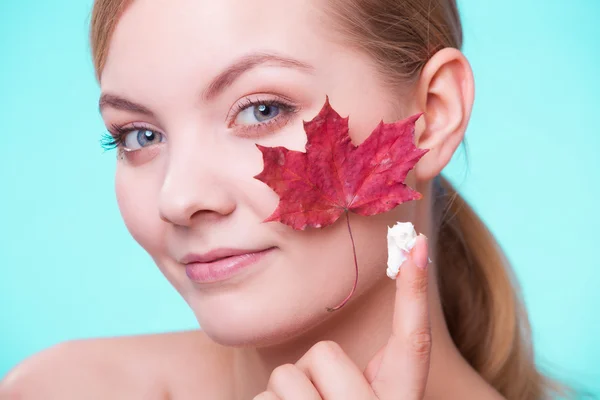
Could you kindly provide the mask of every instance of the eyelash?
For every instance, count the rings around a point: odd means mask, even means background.
[[[284,101],[271,99],[264,100],[247,98],[237,103],[232,112],[232,117],[227,117],[226,121],[230,128],[234,126],[235,119],[239,113],[251,107],[259,105],[276,106],[285,114],[293,114],[298,112],[298,107]],[[116,124],[111,124],[109,130],[102,135],[101,142],[102,149],[111,150],[117,148],[122,148],[126,135],[133,131],[145,129],[155,131],[146,126],[138,124],[134,124],[126,128]],[[280,113],[277,116],[267,121],[258,123],[253,125],[243,126],[237,128],[245,132],[242,136],[251,136],[261,131],[270,127],[280,125],[280,127],[284,125],[286,121],[281,122],[282,117]]]
[[[117,148],[121,148],[124,143],[125,136],[133,131],[137,130],[146,129],[150,130],[149,128],[142,125],[134,124],[128,128],[115,124],[111,124],[108,132],[104,132],[101,139],[101,145],[103,149],[107,151]]]

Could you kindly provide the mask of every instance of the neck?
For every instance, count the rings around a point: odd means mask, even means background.
[[[371,358],[381,347],[385,345],[390,337],[395,293],[395,282],[384,276],[373,288],[354,299],[341,309],[333,313],[332,317],[323,323],[287,341],[267,347],[255,348],[234,348],[234,369],[238,398],[249,398],[265,390],[271,373],[278,366],[289,363],[294,363],[316,343],[325,340],[335,341],[356,364],[363,371]],[[433,342],[430,369],[425,399],[443,398],[448,399],[496,399],[497,395],[468,364],[461,355],[451,339],[444,317],[437,285],[435,281],[435,259],[429,268],[430,273],[429,298]],[[430,248],[435,248],[435,236],[427,203],[416,208],[416,220],[419,221],[418,230],[429,238]],[[424,198],[432,198],[426,193]]]

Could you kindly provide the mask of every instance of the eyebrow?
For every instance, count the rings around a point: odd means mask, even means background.
[[[154,117],[154,113],[146,107],[116,95],[107,93],[101,95],[99,102],[99,110],[101,113],[103,109],[107,107],[111,107],[115,109],[137,113],[145,115],[149,117]]]
[[[308,72],[314,72],[314,67],[306,63],[296,59],[273,53],[260,52],[258,53],[252,53],[244,56],[239,59],[226,68],[223,72],[216,76],[202,95],[203,100],[210,100],[229,86],[242,75],[252,69],[260,65],[268,63],[272,63],[282,67],[299,69]]]
[[[213,79],[201,96],[202,99],[206,101],[211,100],[225,89],[233,84],[235,80],[245,73],[252,69],[264,64],[271,63],[286,68],[293,68],[312,73],[315,68],[309,64],[293,58],[274,53],[258,52],[243,56],[227,67]],[[99,109],[100,113],[106,107],[143,114],[150,117],[154,117],[154,113],[144,106],[113,94],[105,93],[101,95],[99,102]]]

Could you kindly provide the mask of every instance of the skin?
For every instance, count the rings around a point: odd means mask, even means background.
[[[126,142],[133,151],[119,152],[116,180],[117,200],[127,228],[193,310],[203,330],[160,335],[79,341],[62,344],[26,360],[6,377],[0,388],[1,398],[95,398],[162,399],[167,398],[272,399],[497,399],[502,398],[464,361],[448,334],[434,277],[436,262],[421,268],[436,240],[431,217],[431,181],[447,164],[463,138],[471,112],[474,88],[472,72],[466,58],[456,49],[442,49],[427,63],[417,83],[394,92],[384,83],[370,58],[350,47],[332,28],[318,1],[294,0],[283,2],[254,1],[136,0],[121,18],[111,42],[108,59],[101,77],[101,92],[142,105],[153,114],[124,109],[107,100],[100,111],[107,126],[150,129],[158,140],[141,146],[132,132]],[[262,156],[255,143],[303,151],[306,139],[301,120],[311,120],[321,108],[327,94],[334,109],[350,119],[350,135],[356,145],[364,140],[380,120],[392,122],[423,111],[415,137],[418,147],[430,149],[405,181],[424,195],[423,200],[402,204],[390,212],[370,217],[350,216],[360,268],[358,289],[350,303],[332,314],[325,311],[346,297],[354,280],[354,262],[344,218],[328,228],[297,231],[280,223],[261,223],[277,207],[278,195],[253,176],[262,171]],[[228,280],[214,284],[197,284],[188,278],[180,259],[189,253],[204,253],[219,246],[250,249],[276,248],[257,264]],[[396,221],[411,221],[429,240],[422,238],[396,282],[386,277],[386,231]],[[208,94],[211,82],[231,64],[258,52],[290,57],[304,64],[267,61],[244,72],[216,93]],[[281,108],[268,126],[257,127],[256,106],[237,112],[251,101],[285,101],[294,107],[293,113]]]

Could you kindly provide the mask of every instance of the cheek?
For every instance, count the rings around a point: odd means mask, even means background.
[[[323,229],[308,229],[304,232],[287,230],[284,234],[283,242],[288,246],[284,248],[287,264],[282,267],[287,269],[286,277],[288,290],[307,300],[314,307],[313,311],[321,311],[328,307],[333,307],[349,294],[355,279],[355,267],[352,243],[345,218],[343,215],[335,224]],[[386,224],[390,220],[390,216],[361,217],[352,213],[349,218],[355,245],[358,264],[359,282],[356,295],[366,290],[377,281],[385,276],[387,254],[386,233]]]
[[[258,227],[260,231],[282,228],[282,224],[273,222],[262,222],[274,212],[279,202],[279,198],[275,192],[269,187],[263,183],[257,180],[251,181],[239,181],[238,186],[239,190],[237,194],[237,199],[238,207],[247,207],[251,209],[252,218],[257,220],[254,222],[266,226]],[[247,223],[246,226],[251,227]]]
[[[342,216],[334,225],[324,229],[314,230],[310,233],[286,240],[287,243],[293,243],[294,248],[290,250],[293,254],[294,263],[302,272],[298,279],[307,283],[305,288],[307,297],[314,296],[328,302],[327,306],[334,306],[345,297],[351,289],[355,278],[355,265],[351,239],[347,228],[346,217]],[[397,221],[415,221],[414,204],[407,203],[383,214],[365,217],[350,213],[350,225],[355,246],[359,275],[359,283],[356,295],[366,292],[378,282],[388,279],[386,275],[387,259],[387,227],[392,225]]]
[[[115,189],[117,201],[121,215],[128,230],[134,239],[154,258],[163,253],[163,221],[159,219],[158,208],[158,191],[154,189],[153,185],[149,184],[140,179],[130,172],[118,166],[115,181]]]
[[[258,224],[272,214],[276,208],[279,202],[279,196],[267,185],[263,182],[253,177],[262,172],[264,166],[262,153],[258,150],[254,144],[249,141],[236,145],[232,144],[227,147],[225,151],[221,151],[222,159],[229,160],[218,167],[222,171],[227,171],[228,175],[223,181],[232,192],[238,207],[244,208],[247,207],[251,209],[252,218],[259,218]],[[282,145],[280,142],[276,144],[271,143],[265,144],[266,140],[255,141],[261,145],[270,146],[275,146]]]

